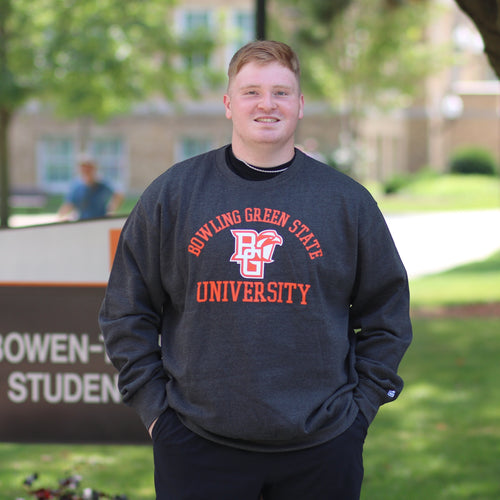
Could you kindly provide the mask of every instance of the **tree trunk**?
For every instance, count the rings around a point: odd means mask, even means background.
[[[8,228],[9,210],[9,198],[10,190],[9,185],[8,144],[8,132],[11,114],[7,109],[0,109],[0,228]]]
[[[89,116],[83,116],[78,118],[77,146],[78,150],[78,154],[88,152],[86,153],[91,153],[88,150],[90,143],[91,130],[93,122],[92,118]]]
[[[473,20],[483,39],[485,47],[484,50],[495,73],[500,79],[500,0],[456,0],[456,2],[463,11]]]

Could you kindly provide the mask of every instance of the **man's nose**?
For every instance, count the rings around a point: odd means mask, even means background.
[[[273,109],[276,107],[276,103],[273,95],[272,92],[266,92],[262,93],[261,98],[259,102],[259,107],[262,109],[266,110]]]

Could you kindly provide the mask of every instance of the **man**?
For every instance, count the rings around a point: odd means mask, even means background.
[[[123,201],[123,195],[113,191],[107,184],[97,179],[97,166],[94,160],[87,155],[83,155],[78,163],[79,171],[79,178],[73,185],[58,213],[59,217],[63,219],[68,217],[72,212],[76,211],[79,220],[104,217],[109,214],[114,213],[121,205]]]
[[[155,466],[156,499],[250,500],[359,499],[363,471],[362,450],[367,428],[381,404],[394,400],[403,388],[396,369],[411,339],[407,276],[382,216],[369,193],[353,180],[294,148],[296,126],[303,115],[304,101],[299,82],[299,63],[294,52],[284,43],[264,41],[250,43],[239,50],[230,62],[228,91],[224,98],[226,116],[233,123],[232,144],[172,166],[147,188],[124,226],[100,317],[107,352],[120,373],[119,384],[125,403],[133,406],[152,435]]]

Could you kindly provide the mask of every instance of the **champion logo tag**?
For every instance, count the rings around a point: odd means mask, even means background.
[[[281,246],[283,242],[283,238],[274,230],[265,230],[259,233],[254,230],[230,230],[235,240],[235,250],[229,261],[240,264],[240,275],[245,278],[256,279],[263,279],[264,275],[264,265],[273,262],[273,254],[277,245]]]
[[[390,398],[394,398],[396,395],[396,391],[394,390],[390,390],[387,392],[387,396]]]

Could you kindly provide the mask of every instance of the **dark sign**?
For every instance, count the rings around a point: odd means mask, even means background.
[[[106,357],[97,321],[98,310],[104,295],[105,286],[0,286],[0,441],[29,442],[102,442],[126,443],[143,442],[150,438],[135,412],[122,404],[117,385],[117,372]]]

